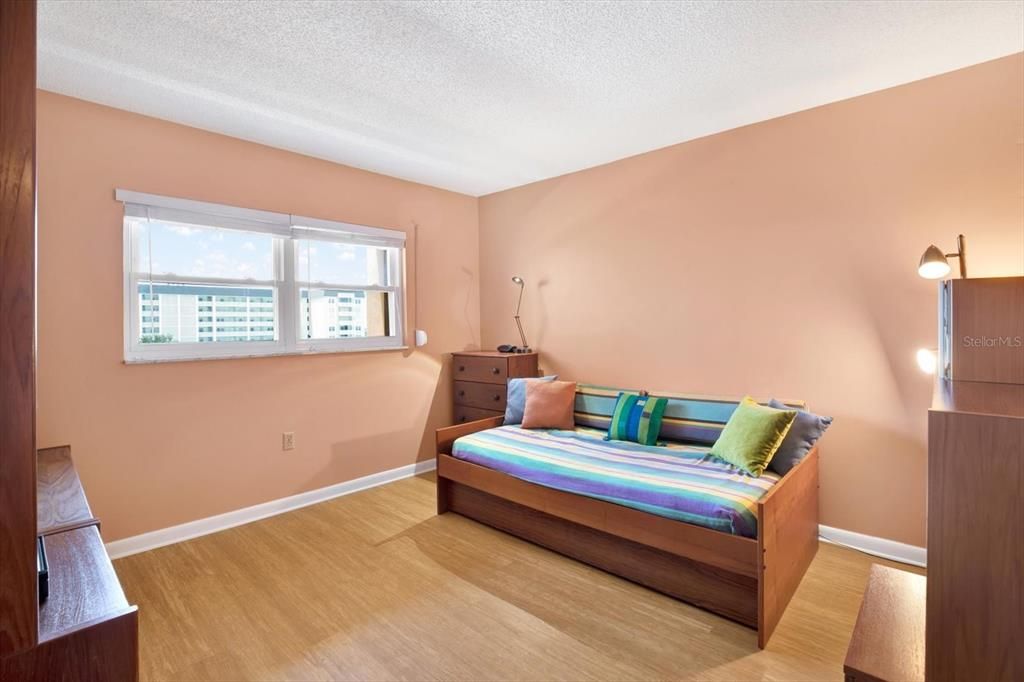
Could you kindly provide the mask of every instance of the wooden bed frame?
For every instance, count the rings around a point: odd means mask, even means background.
[[[758,539],[728,534],[600,500],[537,485],[451,456],[452,445],[456,438],[502,425],[503,417],[498,416],[437,430],[437,511],[457,513],[728,618],[757,630],[759,648],[764,648],[818,548],[818,453],[816,447],[760,499],[757,509]]]

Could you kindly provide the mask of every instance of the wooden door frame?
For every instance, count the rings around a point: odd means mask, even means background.
[[[38,639],[38,582],[36,564],[35,348],[36,210],[35,127],[36,103],[36,0],[0,1],[0,558],[0,657],[35,646]]]

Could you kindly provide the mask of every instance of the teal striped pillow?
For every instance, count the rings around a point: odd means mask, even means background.
[[[661,427],[662,418],[667,405],[667,399],[632,393],[619,393],[615,408],[610,421],[607,440],[631,441],[646,445],[656,445]]]

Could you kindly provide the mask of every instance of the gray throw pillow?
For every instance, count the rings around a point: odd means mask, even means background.
[[[798,410],[797,415],[783,441],[769,463],[767,468],[783,476],[803,459],[833,421],[832,417],[816,415],[805,410]],[[767,405],[772,408],[786,410],[795,409],[773,398]]]
[[[525,408],[526,394],[526,382],[529,380],[552,381],[557,379],[557,375],[552,375],[536,378],[513,378],[508,380],[507,389],[507,401],[504,425],[513,425],[522,423]]]

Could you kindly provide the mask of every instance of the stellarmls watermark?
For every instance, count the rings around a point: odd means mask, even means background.
[[[968,348],[1019,348],[1024,347],[1024,337],[1020,336],[1003,336],[991,337],[983,335],[981,336],[972,336],[966,335],[962,337],[962,346]]]

